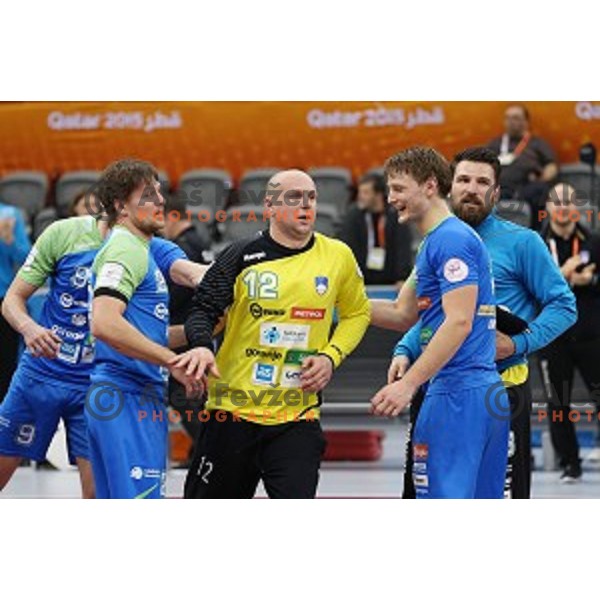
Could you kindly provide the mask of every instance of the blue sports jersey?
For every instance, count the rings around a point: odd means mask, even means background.
[[[91,292],[90,281],[92,263],[104,242],[94,217],[86,216],[61,220],[48,227],[39,238],[18,274],[21,279],[37,288],[49,280],[49,292],[43,306],[39,324],[54,331],[62,340],[58,356],[53,359],[32,356],[27,349],[24,353],[19,366],[27,371],[35,373],[37,378],[50,381],[62,381],[87,387],[94,359],[94,345],[89,326],[90,296]],[[162,273],[167,277],[174,261],[187,258],[185,254],[175,243],[159,238],[153,238],[150,244],[150,251]]]
[[[124,227],[117,226],[113,230],[106,243],[98,254],[92,267],[93,277],[94,295],[108,294],[122,299],[127,304],[123,317],[145,336],[154,342],[163,346],[168,346],[169,306],[169,295],[166,281],[154,258],[148,241],[136,236]],[[96,361],[91,378],[93,383],[116,382],[125,390],[140,391],[145,389],[150,385],[154,386],[160,396],[168,378],[168,372],[164,367],[126,356],[100,340],[96,341]]]
[[[515,344],[515,354],[497,363],[498,372],[502,372],[512,366],[526,363],[526,356],[547,345],[575,323],[577,319],[576,301],[573,293],[552,258],[538,233],[500,218],[494,211],[475,228],[483,240],[491,258],[497,303],[530,324],[526,332],[511,337]],[[420,354],[420,325],[418,322],[398,343],[394,354],[407,355],[413,363]]]
[[[445,319],[442,301],[443,294],[468,285],[476,285],[478,289],[476,310],[471,331],[451,360],[431,379],[430,392],[467,386],[472,387],[483,385],[497,378],[494,360],[495,356],[495,303],[490,260],[483,242],[474,230],[454,216],[449,216],[427,233],[421,245],[417,258],[413,277],[415,282],[421,328],[421,343],[424,347],[435,334]]]

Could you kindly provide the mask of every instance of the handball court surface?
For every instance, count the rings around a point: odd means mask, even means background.
[[[382,460],[374,462],[323,462],[318,493],[318,498],[399,498],[402,488],[406,421],[387,422],[382,419],[350,419],[325,417],[322,422],[327,429],[379,429],[385,432]],[[73,467],[60,470],[37,470],[31,467],[20,467],[11,481],[0,495],[0,499],[7,498],[78,498],[80,494],[78,473]],[[581,481],[571,484],[559,483],[560,471],[543,471],[541,448],[533,448],[536,468],[533,474],[532,498],[600,498],[600,464],[585,460],[591,449],[582,448],[583,476]],[[186,470],[174,468],[169,471],[167,482],[167,497],[181,499]],[[257,492],[257,497],[267,497],[261,485]]]

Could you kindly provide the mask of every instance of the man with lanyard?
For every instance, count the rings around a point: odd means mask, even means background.
[[[558,172],[555,153],[546,141],[532,134],[529,129],[530,119],[527,108],[522,105],[511,105],[506,109],[504,122],[505,130],[503,135],[493,140],[487,145],[499,155],[499,161],[503,168],[500,177],[501,198],[512,198],[517,197],[531,204],[534,215],[544,201],[550,184],[556,177]],[[538,228],[536,219],[532,226]]]
[[[549,247],[552,257],[573,290],[576,297],[579,321],[543,350],[541,365],[546,394],[550,403],[548,415],[552,443],[558,455],[562,471],[561,482],[568,483],[579,481],[582,473],[579,447],[574,425],[569,416],[574,370],[578,369],[591,396],[600,389],[600,374],[597,368],[597,362],[600,355],[600,284],[596,269],[600,259],[600,239],[573,219],[582,216],[577,213],[576,191],[567,184],[557,184],[550,193],[546,206],[549,220],[542,230],[542,235]]]
[[[458,217],[475,228],[489,251],[494,275],[497,304],[503,309],[498,315],[498,330],[496,336],[496,364],[511,401],[511,430],[506,495],[515,498],[529,498],[531,483],[530,450],[530,417],[531,393],[528,383],[527,356],[545,346],[576,322],[577,314],[574,296],[553,261],[539,235],[530,230],[499,218],[492,210],[499,196],[500,165],[494,152],[486,148],[469,148],[458,154],[453,161],[453,178],[451,192],[451,206]],[[389,382],[402,376],[410,364],[416,360],[428,342],[427,332],[417,324],[397,344],[388,375]],[[413,498],[415,493],[410,471],[412,460],[409,438],[404,498]],[[411,414],[414,423],[418,417],[419,403],[417,399],[413,403]],[[490,410],[494,410],[493,392],[488,399]],[[499,411],[497,418],[509,418]],[[519,327],[520,320],[524,321],[526,329]]]
[[[363,273],[366,285],[399,285],[408,277],[412,264],[411,241],[412,235],[409,225],[399,223],[392,207],[386,204],[386,188],[384,178],[377,174],[367,174],[359,181],[356,205],[349,209],[343,223],[340,238],[350,246]]]

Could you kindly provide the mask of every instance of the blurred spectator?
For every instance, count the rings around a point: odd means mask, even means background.
[[[31,244],[26,233],[25,226],[21,211],[17,208],[0,203],[0,310],[5,295],[14,277],[16,271],[25,260],[31,248]],[[19,336],[12,328],[0,313],[0,402],[2,402],[5,396],[17,363]]]
[[[576,297],[579,317],[577,323],[542,351],[542,369],[546,391],[550,404],[548,414],[552,442],[559,458],[563,470],[561,481],[572,482],[581,478],[581,462],[579,456],[579,447],[573,422],[568,417],[570,407],[574,370],[578,370],[594,400],[598,400],[600,392],[600,371],[597,364],[600,353],[600,283],[596,268],[600,263],[600,238],[569,218],[576,209],[576,192],[570,185],[558,184],[551,191],[546,204],[549,220],[541,232],[555,261],[572,288]]]
[[[207,264],[210,258],[209,245],[207,241],[200,236],[186,213],[186,201],[174,195],[167,198],[165,216],[165,237],[179,246],[186,254],[189,260],[202,264]],[[171,376],[169,384],[169,402],[182,416],[182,424],[189,435],[194,441],[201,422],[197,417],[203,405],[203,400],[191,399],[186,399],[185,388]],[[171,325],[184,324],[195,290],[177,285],[169,282],[170,301],[169,308]],[[179,353],[188,350],[188,348],[182,348],[175,350]],[[186,410],[193,413],[186,414]]]
[[[342,224],[341,239],[350,246],[363,273],[366,285],[382,285],[399,284],[407,278],[412,267],[411,230],[407,224],[398,224],[396,212],[386,202],[386,188],[384,179],[380,175],[370,174],[362,177],[359,183],[356,205],[351,207]]]
[[[557,176],[558,168],[555,153],[547,142],[531,133],[529,112],[525,106],[518,104],[509,106],[506,110],[504,121],[504,134],[492,140],[487,146],[498,153],[502,169],[500,180],[502,198],[512,198],[517,197],[530,203],[535,215],[545,201],[551,184]]]
[[[81,191],[74,197],[69,209],[69,216],[85,216],[90,215],[95,216],[99,215],[100,209],[94,194],[89,193],[85,190]]]

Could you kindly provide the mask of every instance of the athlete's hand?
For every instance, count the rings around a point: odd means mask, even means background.
[[[406,379],[401,379],[393,383],[387,385],[380,389],[378,393],[371,399],[371,413],[379,416],[396,417],[408,406],[417,390],[415,387],[407,383]]]
[[[305,358],[302,363],[302,372],[300,377],[301,389],[307,392],[320,392],[329,382],[333,373],[333,365],[331,359],[323,355],[316,355]]]
[[[404,375],[410,366],[411,363],[409,357],[402,355],[398,355],[391,360],[390,366],[388,370],[387,379],[387,383],[390,384],[404,376]]]
[[[194,377],[186,375],[185,369],[169,366],[169,371],[171,375],[185,387],[186,394],[186,398],[191,399],[201,398],[207,386],[207,380],[204,376],[199,383]]]
[[[496,331],[496,356],[495,360],[498,361],[507,358],[515,353],[515,345],[511,337],[503,333]]]
[[[33,356],[38,357],[42,357],[52,359],[56,357],[60,348],[61,340],[59,336],[50,330],[43,327],[34,322],[30,322],[21,332],[26,346]]]
[[[207,371],[215,377],[220,379],[220,374],[217,367],[215,357],[210,349],[202,347],[198,347],[176,356],[171,359],[168,364],[169,368],[184,369],[186,377],[191,377],[201,383]]]

